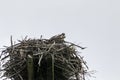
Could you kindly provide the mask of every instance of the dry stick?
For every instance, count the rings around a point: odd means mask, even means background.
[[[38,54],[40,54],[42,55],[39,55],[39,59],[38,64],[40,68],[41,61],[43,57],[43,51],[42,53],[39,47],[38,49]],[[38,42],[38,41],[37,40],[37,42]]]
[[[14,58],[12,57],[14,56],[12,56],[14,51],[14,47],[13,43],[12,36],[10,37],[11,43],[11,50],[10,59]]]
[[[11,44],[11,48],[13,54],[13,44],[12,35],[10,38]],[[12,55],[10,53],[10,58],[12,58]]]
[[[11,43],[12,48],[13,47],[13,43],[12,36],[10,37]]]
[[[51,49],[55,44],[55,42],[52,44],[51,45],[48,50],[47,52],[49,52]]]
[[[14,67],[20,65],[18,64],[23,64],[23,61],[16,63],[6,67],[6,68],[2,70],[5,70],[12,69]]]
[[[1,60],[4,60],[10,56],[11,55],[6,55],[8,56],[4,56]]]
[[[84,58],[79,55],[80,58],[82,62],[86,67],[88,70],[89,68],[86,63],[83,59]],[[78,57],[78,59],[79,59],[79,58]]]
[[[39,54],[39,58],[38,65],[41,66],[41,61],[43,57],[43,52],[40,56]]]
[[[78,47],[82,49],[88,48],[86,47],[82,47],[71,42],[65,41],[65,43],[69,43],[70,44]]]
[[[18,75],[21,80],[23,80],[22,76],[19,74]],[[12,69],[16,72],[17,72],[15,68]]]
[[[76,73],[75,76],[76,76],[76,80],[80,80],[79,73]]]
[[[83,80],[85,80],[85,74],[83,70]]]
[[[11,75],[9,76],[8,77],[8,78],[12,78],[14,76],[20,73],[25,67],[26,66],[23,66],[24,68]],[[7,79],[6,77],[5,80]],[[2,77],[4,77],[3,75]]]

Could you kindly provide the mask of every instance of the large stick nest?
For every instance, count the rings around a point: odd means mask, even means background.
[[[28,74],[27,67],[27,56],[30,55],[33,57],[34,67],[34,79],[37,80],[52,80],[51,75],[54,73],[54,80],[85,80],[84,76],[87,71],[87,67],[85,62],[81,56],[79,55],[78,54],[77,47],[81,49],[85,49],[83,47],[73,44],[75,43],[68,42],[64,40],[65,36],[65,35],[63,32],[62,34],[54,36],[49,39],[42,39],[42,37],[39,39],[25,39],[18,42],[20,43],[14,44],[11,38],[11,46],[6,48],[6,49],[2,51],[1,55],[1,61],[5,61],[5,59],[8,59],[5,64],[2,65],[3,69],[1,70],[5,71],[3,77],[5,77],[9,78],[13,80],[28,80],[28,77],[27,72]],[[54,70],[51,69],[55,68],[54,69]],[[53,71],[55,72],[51,72]]]

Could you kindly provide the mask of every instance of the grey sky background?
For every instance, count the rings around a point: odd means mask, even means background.
[[[119,64],[120,58],[120,35],[119,37],[120,31],[120,1],[118,0],[0,0],[0,45],[1,49],[4,45],[10,45],[10,35],[14,36],[13,37],[14,42],[18,39],[21,39],[27,35],[30,37],[35,38],[39,38],[41,34],[42,36],[43,34],[43,38],[48,38],[56,34],[62,33],[62,32],[66,33],[67,38],[66,39],[66,40],[74,42],[74,43],[88,47],[86,50],[80,51],[82,52],[81,54],[87,62],[89,67],[90,67],[90,70],[95,70],[97,71],[94,76],[97,78],[89,78],[92,80],[120,80],[120,62]]]

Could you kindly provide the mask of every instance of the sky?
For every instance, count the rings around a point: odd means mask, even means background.
[[[10,38],[11,34],[13,36],[13,40],[16,41],[25,37],[26,35],[31,38],[39,38],[42,34],[44,39],[45,38],[49,38],[57,34],[64,33],[66,34],[66,41],[68,41],[87,47],[86,49],[81,51],[80,55],[84,56],[84,61],[85,59],[91,71],[92,70],[96,70],[95,74],[92,75],[96,77],[96,78],[91,77],[88,79],[93,80],[120,80],[120,62],[119,64],[120,58],[119,59],[120,53],[120,35],[119,37],[120,31],[120,1],[118,0],[0,0],[0,48],[3,48],[4,44],[6,46],[10,46]]]

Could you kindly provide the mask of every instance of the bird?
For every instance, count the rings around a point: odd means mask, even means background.
[[[65,34],[66,33],[63,33],[56,35],[50,38],[50,41],[56,41],[54,42],[59,43],[64,42]]]

